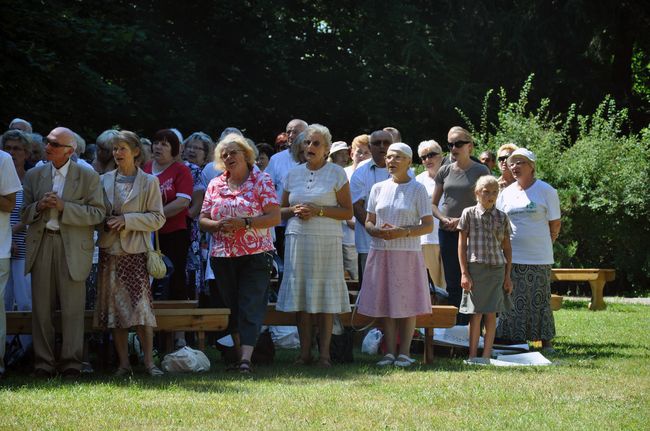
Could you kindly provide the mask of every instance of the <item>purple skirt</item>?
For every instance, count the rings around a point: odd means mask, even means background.
[[[372,317],[404,318],[431,313],[431,302],[426,269],[421,251],[377,250],[371,248],[368,256],[359,297],[358,308],[358,313]]]

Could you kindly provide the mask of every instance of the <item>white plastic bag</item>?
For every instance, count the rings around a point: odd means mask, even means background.
[[[377,354],[383,335],[383,334],[380,330],[376,328],[371,328],[362,343],[362,352],[368,354],[374,355]]]
[[[300,342],[297,327],[293,326],[270,326],[269,329],[274,344],[277,348],[290,349],[296,349],[300,348]]]
[[[164,371],[172,373],[193,372],[206,372],[210,370],[210,362],[206,355],[202,351],[185,346],[172,353],[166,355],[162,361],[161,365]]]

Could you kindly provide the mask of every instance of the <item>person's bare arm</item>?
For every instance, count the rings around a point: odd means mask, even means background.
[[[14,209],[16,201],[16,192],[7,195],[1,196],[0,197],[0,211],[6,212],[9,213]]]
[[[561,227],[561,222],[560,218],[555,220],[549,220],[550,235],[553,243],[558,238]]]
[[[184,197],[177,197],[177,198],[165,205],[164,204],[163,210],[165,217],[168,218],[172,217],[180,213],[183,209],[187,208],[190,204],[190,200]]]

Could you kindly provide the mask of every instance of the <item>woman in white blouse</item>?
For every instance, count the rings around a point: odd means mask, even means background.
[[[376,364],[380,366],[394,365],[407,368],[414,362],[409,355],[410,344],[412,339],[417,315],[431,313],[431,304],[426,271],[423,259],[419,237],[432,232],[433,222],[431,206],[425,187],[410,177],[408,173],[412,158],[412,150],[405,143],[393,143],[388,149],[386,156],[386,165],[391,178],[373,185],[367,204],[366,230],[372,238],[359,298],[358,313],[368,316],[383,318],[384,334],[388,353]],[[399,353],[396,346],[398,333],[400,338]]]
[[[303,145],[306,162],[290,170],[285,180],[281,209],[282,218],[287,221],[285,240],[284,273],[278,299],[277,310],[298,313],[298,327],[302,352],[296,364],[311,364],[312,325],[317,320],[319,332],[319,366],[331,367],[329,351],[334,314],[350,311],[349,298],[343,270],[341,221],[352,218],[352,206],[348,180],[342,167],[326,161],[331,144],[331,134],[325,126],[313,124],[306,129]]]

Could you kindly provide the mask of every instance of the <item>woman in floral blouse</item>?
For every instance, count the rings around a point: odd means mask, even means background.
[[[255,154],[242,136],[230,133],[215,147],[215,166],[225,172],[210,182],[206,191],[199,221],[201,229],[212,234],[212,246],[210,252],[210,263],[224,300],[231,310],[229,325],[240,360],[238,366],[239,372],[248,373],[252,370],[250,360],[265,315],[272,260],[273,243],[270,228],[280,223],[280,210],[275,190],[269,175],[260,171],[255,165]]]

